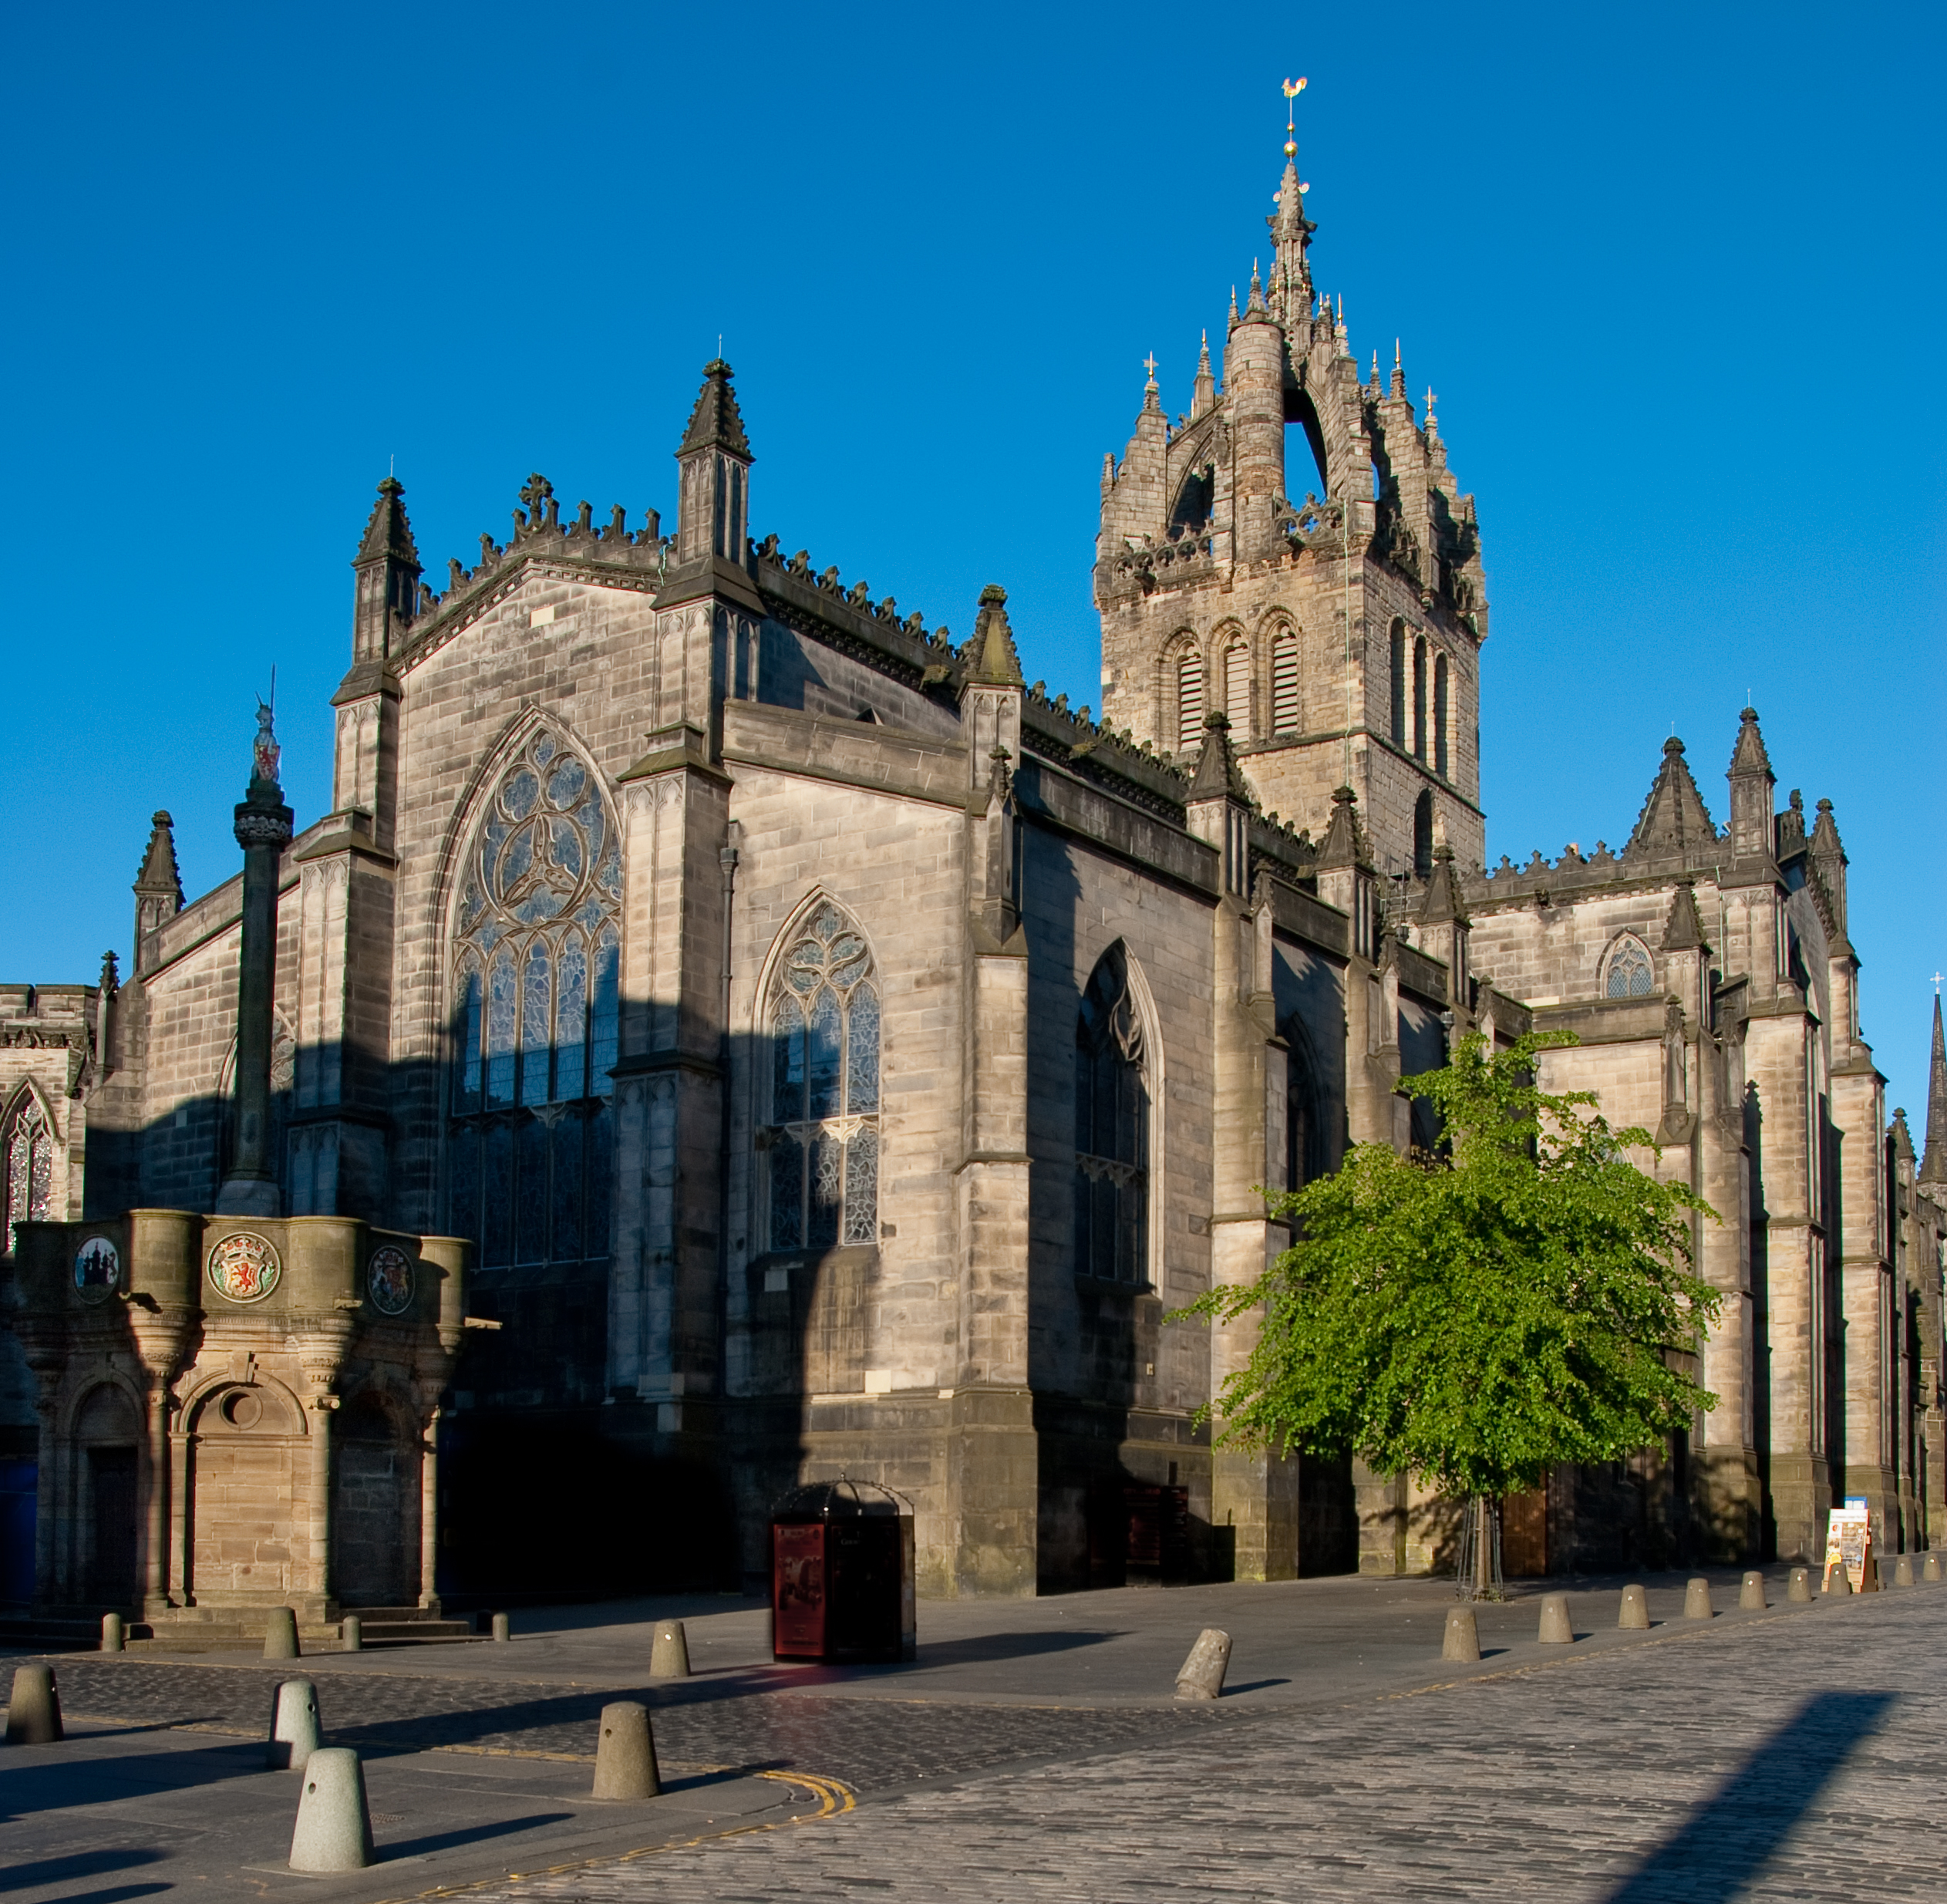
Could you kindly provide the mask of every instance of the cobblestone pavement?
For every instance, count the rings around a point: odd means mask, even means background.
[[[1918,1590],[1672,1633],[1654,1643],[1315,1711],[1265,1710],[1226,1724],[1157,1736],[1130,1750],[904,1794],[821,1821],[471,1890],[480,1904],[758,1904],[809,1897],[1048,1899],[1534,1899],[1561,1904],[1713,1904],[1729,1900],[1937,1899],[1947,1894],[1942,1792],[1947,1782],[1947,1590]]]
[[[483,1679],[331,1671],[329,1657],[241,1668],[70,1656],[54,1659],[64,1711],[89,1717],[169,1725],[198,1724],[256,1737],[265,1734],[275,1684],[301,1674],[318,1685],[322,1719],[331,1737],[370,1752],[446,1747],[592,1756],[600,1708],[615,1698],[638,1698],[650,1706],[659,1754],[672,1764],[807,1770],[869,1792],[972,1774],[1027,1758],[1063,1757],[1202,1732],[1229,1717],[1221,1708],[1156,1705],[1086,1710],[765,1693],[762,1675],[594,1690]]]

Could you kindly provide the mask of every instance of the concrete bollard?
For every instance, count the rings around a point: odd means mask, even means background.
[[[362,1619],[359,1615],[347,1615],[342,1622],[341,1632],[343,1651],[355,1653],[362,1651]]]
[[[1842,1563],[1832,1568],[1829,1579],[1824,1583],[1823,1592],[1828,1597],[1851,1597],[1854,1593],[1848,1569]]]
[[[1708,1619],[1713,1617],[1710,1583],[1706,1576],[1693,1576],[1686,1582],[1684,1616],[1686,1619]]]
[[[361,1761],[356,1752],[348,1747],[325,1747],[312,1753],[306,1766],[288,1861],[292,1870],[312,1872],[335,1872],[363,1869],[376,1860]]]
[[[623,1701],[605,1705],[601,1712],[592,1796],[595,1800],[625,1801],[649,1799],[660,1795],[659,1775],[649,1714],[646,1707],[638,1702]]]
[[[1447,1612],[1443,1638],[1441,1656],[1443,1661],[1477,1662],[1480,1657],[1476,1615],[1472,1606],[1461,1606],[1451,1608]]]
[[[652,1677],[688,1677],[691,1672],[683,1623],[679,1620],[659,1622],[655,1630],[649,1670]]]
[[[1566,1594],[1552,1593],[1542,1597],[1538,1640],[1542,1643],[1571,1643],[1574,1637]]]
[[[1630,1583],[1622,1591],[1618,1622],[1619,1629],[1639,1631],[1648,1630],[1650,1626],[1645,1589],[1639,1583]]]
[[[1183,1700],[1214,1700],[1221,1697],[1232,1646],[1231,1637],[1221,1629],[1205,1629],[1199,1634],[1175,1680],[1175,1697]]]
[[[1921,1575],[1923,1583],[1939,1583],[1942,1579],[1942,1563],[1938,1553],[1928,1552],[1924,1558]]]
[[[1898,1556],[1895,1563],[1893,1584],[1897,1587],[1912,1586],[1916,1582],[1912,1555],[1903,1553]]]
[[[119,1653],[125,1651],[125,1628],[123,1617],[119,1613],[111,1612],[103,1616],[99,1650],[103,1653]]]
[[[262,1656],[265,1659],[295,1659],[301,1656],[295,1609],[287,1607],[272,1609],[266,1628]]]
[[[314,1754],[320,1749],[323,1741],[315,1683],[300,1678],[280,1683],[275,1695],[271,1727],[266,1750],[266,1764],[268,1769],[304,1771]]]
[[[1792,1568],[1789,1578],[1787,1601],[1792,1604],[1812,1604],[1814,1598],[1811,1589],[1809,1569],[1803,1566]]]
[[[1750,1569],[1743,1574],[1738,1602],[1740,1610],[1764,1610],[1767,1606],[1764,1578],[1761,1572]]]
[[[64,1736],[57,1684],[52,1668],[44,1665],[26,1665],[16,1668],[13,1678],[5,1736],[8,1744],[39,1744],[61,1741]]]
[[[508,1615],[504,1612],[497,1612],[493,1614],[491,1622],[491,1636],[493,1641],[500,1643],[510,1642],[510,1621]]]

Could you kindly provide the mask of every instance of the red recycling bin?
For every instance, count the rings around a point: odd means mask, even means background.
[[[898,1497],[871,1484],[843,1480],[800,1486],[780,1501],[772,1511],[773,1657],[840,1663],[898,1662],[916,1657],[914,1520]]]

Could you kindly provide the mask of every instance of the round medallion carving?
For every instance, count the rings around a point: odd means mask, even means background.
[[[117,1246],[110,1238],[97,1235],[83,1239],[72,1262],[75,1287],[82,1301],[93,1305],[108,1299],[120,1286],[121,1268]]]
[[[373,1307],[386,1317],[399,1317],[411,1308],[414,1294],[413,1262],[404,1251],[393,1245],[383,1245],[374,1250],[369,1259],[367,1276],[368,1292]]]
[[[240,1304],[253,1303],[268,1296],[277,1286],[281,1274],[281,1259],[275,1246],[266,1237],[248,1231],[237,1231],[222,1238],[211,1249],[207,1260],[208,1279],[213,1289],[231,1302]]]

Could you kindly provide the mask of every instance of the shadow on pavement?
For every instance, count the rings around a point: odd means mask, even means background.
[[[1750,1754],[1743,1766],[1695,1810],[1689,1821],[1606,1895],[1602,1904],[1726,1904],[1747,1894],[1764,1868],[1861,1741],[1875,1730],[1898,1696],[1885,1693],[1824,1693],[1811,1697]]]
[[[237,1741],[223,1745],[184,1751],[88,1759],[59,1755],[26,1767],[8,1765],[4,1785],[0,1785],[0,1822],[42,1811],[119,1801],[136,1794],[204,1786],[263,1773],[263,1747]],[[15,1882],[10,1869],[6,1882]]]
[[[380,1863],[427,1855],[433,1852],[571,1820],[578,1815],[571,1811],[556,1811],[492,1822],[379,1846]]]
[[[157,1849],[126,1848],[86,1852],[12,1864],[0,1872],[0,1892],[25,1889],[80,1879],[96,1877],[160,1861],[165,1855]]]

